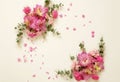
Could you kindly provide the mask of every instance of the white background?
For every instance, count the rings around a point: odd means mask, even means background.
[[[33,42],[35,44],[34,45],[29,41],[24,38],[24,42],[28,43],[29,45],[36,46],[38,47],[37,52],[39,54],[44,54],[45,56],[44,60],[45,64],[42,71],[39,70],[40,65],[39,61],[42,61],[41,55],[34,58],[35,62],[31,63],[19,63],[17,62],[17,58],[21,56],[24,52],[23,46],[22,49],[18,47],[15,41],[16,37],[16,33],[14,29],[14,28],[17,24],[18,23],[23,21],[23,19],[22,19],[24,15],[22,11],[22,9],[26,6],[34,7],[38,3],[43,5],[44,0],[1,0],[0,3],[0,56],[0,82],[71,82],[64,79],[60,78],[53,80],[52,79],[48,80],[46,75],[43,73],[49,70],[49,71],[54,78],[54,71],[57,69],[68,69],[71,63],[69,59],[70,54],[76,55],[79,51],[79,47],[78,46],[80,42],[84,40],[85,41],[87,50],[98,48],[98,43],[101,36],[103,36],[106,44],[105,59],[105,70],[101,73],[99,82],[120,82],[120,53],[119,55],[120,47],[120,35],[119,20],[120,16],[119,9],[119,0],[53,0],[54,3],[58,3],[62,2],[65,6],[60,11],[60,13],[64,14],[68,14],[66,18],[59,18],[55,24],[54,27],[61,32],[61,36],[59,37],[54,37],[51,33],[47,36],[46,40],[41,40]],[[85,14],[86,18],[85,20],[80,19],[74,17],[75,15],[82,16],[80,15]],[[95,31],[95,38],[91,38],[91,30]],[[65,10],[69,7],[69,3],[73,3],[73,5],[70,9],[70,11]],[[35,73],[37,77],[33,78],[31,75]],[[72,31],[73,27],[76,27],[77,31]],[[90,24],[86,23],[90,20],[93,22]],[[82,26],[85,22],[87,26],[85,27]],[[69,27],[69,30],[66,30],[66,27]]]

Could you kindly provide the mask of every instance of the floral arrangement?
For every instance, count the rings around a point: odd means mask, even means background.
[[[84,80],[86,81],[91,78],[94,80],[98,80],[99,78],[98,74],[104,69],[104,59],[103,61],[104,53],[104,44],[105,44],[103,40],[103,38],[101,38],[99,45],[99,49],[97,50],[93,50],[89,52],[86,52],[86,50],[84,46],[84,43],[80,43],[80,44],[79,46],[82,51],[79,53],[78,53],[77,57],[72,56],[70,57],[72,61],[72,65],[70,70],[61,70],[57,71],[57,74],[71,79],[72,79],[74,76],[75,80],[79,81]]]
[[[50,31],[58,35],[61,34],[52,27],[55,21],[56,18],[57,20],[58,15],[58,11],[63,4],[59,3],[61,4],[52,4],[50,0],[45,0],[45,4],[44,6],[40,5],[37,4],[35,8],[34,7],[32,11],[30,7],[25,7],[23,10],[23,11],[25,14],[24,18],[24,22],[17,25],[19,26],[15,27],[16,30],[17,28],[17,37],[16,42],[19,43],[22,39],[24,34],[28,34],[26,35],[30,38],[34,38],[45,35]]]

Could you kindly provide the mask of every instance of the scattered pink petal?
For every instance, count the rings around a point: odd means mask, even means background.
[[[29,56],[32,57],[32,55]]]
[[[21,62],[21,59],[19,58],[16,60],[19,62]]]
[[[58,75],[54,76],[57,78],[58,78]]]
[[[27,47],[27,43],[24,43],[24,47]]]
[[[76,31],[76,28],[73,28],[73,31]]]
[[[66,17],[68,15],[65,14],[64,16]]]
[[[47,75],[49,75],[49,72],[46,72]]]
[[[93,30],[91,33],[92,38],[96,37],[95,36],[95,32]]]
[[[61,14],[58,16],[61,18],[63,18],[63,15]]]
[[[67,11],[70,11],[70,8],[67,8]]]
[[[31,47],[29,47],[30,52],[34,51],[33,50],[33,48]]]
[[[32,58],[30,61],[31,62],[33,62]]]
[[[87,26],[85,25],[87,24],[83,24],[83,27]]]
[[[32,77],[36,77],[35,73],[33,76],[32,74]]]
[[[70,6],[72,6],[72,3],[70,3]]]
[[[85,15],[83,13],[82,18],[85,18]]]
[[[69,30],[69,27],[66,27],[66,30]]]
[[[36,47],[32,48],[34,47],[29,47],[30,52],[32,52],[38,48]]]
[[[51,79],[50,75],[48,78],[49,79]]]
[[[44,62],[42,62],[42,65],[44,65]]]
[[[92,23],[92,21],[89,21],[89,23]]]
[[[24,59],[24,63],[28,62],[27,61],[27,59]]]
[[[23,55],[23,58],[27,57],[25,56],[27,55]]]

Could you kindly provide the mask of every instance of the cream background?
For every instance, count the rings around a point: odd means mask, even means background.
[[[32,64],[28,63],[26,64],[17,62],[17,57],[24,53],[22,48],[18,48],[15,42],[16,34],[14,28],[17,24],[17,23],[22,22],[22,19],[23,15],[22,10],[24,6],[29,6],[33,7],[34,5],[38,3],[43,4],[43,0],[1,0],[0,3],[0,38],[0,82],[27,82],[28,79],[29,81],[30,82],[71,82],[65,80],[61,78],[54,80],[48,80],[46,76],[43,72],[47,70],[54,74],[54,70],[58,69],[62,69],[69,68],[71,62],[69,62],[69,55],[72,54],[76,54],[80,51],[79,50],[78,44],[83,40],[85,41],[87,49],[92,49],[97,48],[97,44],[99,41],[99,37],[103,36],[106,43],[106,47],[105,66],[105,71],[101,73],[100,79],[99,82],[120,82],[120,57],[119,52],[120,46],[119,41],[120,43],[120,36],[119,38],[120,32],[119,23],[120,19],[119,4],[119,0],[54,0],[55,3],[60,2],[64,3],[65,6],[63,8],[60,12],[61,13],[67,13],[67,18],[58,19],[57,24],[56,22],[55,26],[61,33],[61,37],[54,37],[51,33],[47,38],[45,42],[44,40],[33,42],[35,43],[33,44],[38,46],[38,53],[43,54],[45,54],[45,65],[43,71],[39,71],[39,62],[36,62]],[[82,20],[81,22],[74,18],[74,15],[82,14],[83,12],[86,15],[88,20],[92,20],[92,24],[87,26],[88,27],[80,27],[79,23],[83,24]],[[72,27],[76,27],[78,28],[76,32],[71,31],[73,30],[66,31],[65,28],[67,26]],[[71,9],[70,13],[67,12],[66,9],[71,1],[74,5]],[[91,30],[95,30],[96,34],[94,39],[91,38],[90,35]],[[36,78],[33,78],[30,76],[34,73],[38,74]],[[34,58],[37,61],[42,61],[40,60],[39,56]],[[32,45],[29,41],[25,40],[23,41],[26,42],[26,41]]]

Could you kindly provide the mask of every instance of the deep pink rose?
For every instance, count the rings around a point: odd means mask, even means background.
[[[76,71],[74,72],[73,73],[73,74],[76,80],[78,81],[83,80],[83,78],[81,74],[77,71]]]
[[[99,79],[99,76],[97,75],[92,75],[92,79],[97,80]]]
[[[99,62],[103,62],[103,57],[99,56],[97,58],[98,63]]]
[[[31,11],[30,7],[25,7],[23,10],[23,11],[25,14],[29,14]]]
[[[53,18],[57,19],[56,18],[58,17],[58,13],[57,10],[53,10],[52,13]]]

